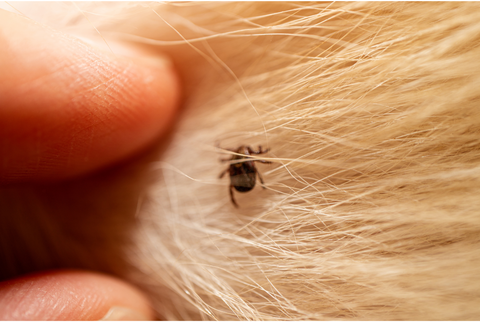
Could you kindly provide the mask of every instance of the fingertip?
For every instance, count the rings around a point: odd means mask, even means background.
[[[34,274],[7,281],[0,282],[0,320],[7,320],[128,320],[153,320],[154,315],[148,300],[138,289],[116,278],[102,274],[84,271],[70,270],[60,270]]]
[[[77,176],[104,167],[136,153],[167,131],[171,124],[179,104],[180,86],[177,74],[166,57],[142,58],[129,58],[102,52],[76,39],[31,22],[23,17],[0,10],[0,27],[9,32],[0,33],[0,76],[0,154],[2,158],[0,165],[0,183],[53,180]]]

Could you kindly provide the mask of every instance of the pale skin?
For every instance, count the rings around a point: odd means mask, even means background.
[[[139,57],[129,58],[102,52],[79,41],[38,24],[33,23],[26,18],[0,10],[0,157],[0,186],[49,182],[78,177],[106,168],[138,153],[156,141],[161,140],[173,122],[179,104],[180,88],[177,74],[171,66],[160,61],[147,63]],[[19,276],[14,279],[0,282],[0,319],[69,320],[101,320],[113,305],[130,309],[148,319],[154,318],[148,299],[140,290],[124,281],[95,272],[54,270],[31,276]]]

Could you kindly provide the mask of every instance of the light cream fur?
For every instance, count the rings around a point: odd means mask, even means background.
[[[129,182],[130,171],[120,171],[108,182],[123,182],[114,194],[97,187],[102,200],[90,195],[103,211],[129,212],[132,225],[126,230],[123,223],[113,230],[111,220],[100,221],[87,206],[75,230],[80,241],[93,230],[105,235],[103,243],[78,245],[72,253],[62,250],[71,238],[57,234],[52,227],[44,251],[57,247],[56,255],[37,256],[50,259],[44,267],[71,266],[93,268],[116,273],[138,284],[150,294],[161,317],[171,319],[331,320],[336,319],[373,320],[474,320],[480,318],[480,3],[387,3],[270,3],[70,4],[65,4],[34,18],[113,51],[116,43],[170,54],[181,71],[185,87],[183,112],[165,152],[138,165],[142,176],[152,179],[148,185]],[[229,200],[228,179],[217,177],[229,164],[218,161],[231,153],[216,147],[233,148],[245,144],[272,148],[270,153],[258,157],[274,162],[270,165],[257,164],[268,189],[258,187],[246,194],[235,193],[240,209],[234,208]],[[31,204],[51,205],[58,190],[34,190]],[[84,203],[76,182],[60,189],[79,205]],[[113,252],[115,238],[106,235],[121,235],[125,243],[117,253]],[[122,209],[122,194],[134,196],[132,203]],[[18,263],[11,255],[12,272],[19,272]],[[93,179],[81,187],[98,186],[100,179]],[[41,261],[28,256],[32,267],[40,267]],[[60,21],[55,10],[69,13]],[[22,190],[8,192],[15,197],[27,192]],[[72,262],[74,251],[85,256]],[[116,263],[126,263],[130,266],[121,269]],[[36,255],[38,244],[29,248]],[[66,201],[62,211],[69,212]]]

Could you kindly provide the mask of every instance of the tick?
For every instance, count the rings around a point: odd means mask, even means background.
[[[233,188],[239,192],[247,192],[251,190],[255,187],[257,174],[264,190],[264,182],[254,163],[255,162],[260,162],[270,164],[271,162],[263,160],[251,159],[250,155],[267,153],[270,149],[262,150],[261,146],[258,147],[258,151],[254,151],[250,146],[242,145],[235,150],[225,149],[238,154],[233,155],[228,159],[221,159],[222,162],[231,162],[230,166],[220,174],[219,178],[222,178],[228,171],[230,178],[230,186],[229,188],[231,200],[235,207],[239,208],[233,196]],[[236,155],[241,154],[243,155]]]

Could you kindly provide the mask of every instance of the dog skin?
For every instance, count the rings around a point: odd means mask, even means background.
[[[20,180],[4,174],[0,199],[2,260],[0,275],[6,281],[34,272],[70,268],[110,274],[138,288],[146,296],[158,319],[345,320],[476,320],[480,315],[480,251],[480,115],[478,111],[480,76],[480,12],[478,3],[281,3],[106,4],[54,5],[40,11],[14,4],[16,11],[86,45],[115,60],[126,56],[143,69],[166,68],[178,71],[180,86],[160,87],[162,106],[177,106],[181,87],[181,111],[172,108],[168,117],[145,117],[130,133],[138,133],[139,142],[97,164],[62,173],[54,170]],[[260,146],[271,150],[255,158],[272,164],[255,163],[266,184],[235,195],[239,208],[233,206],[228,192],[229,180],[217,178],[225,166],[219,159],[233,159],[238,146]],[[135,309],[147,316],[152,313],[139,304]],[[131,141],[119,138],[114,147]],[[127,93],[135,93],[135,88],[123,87]],[[92,316],[99,319],[106,310]]]

